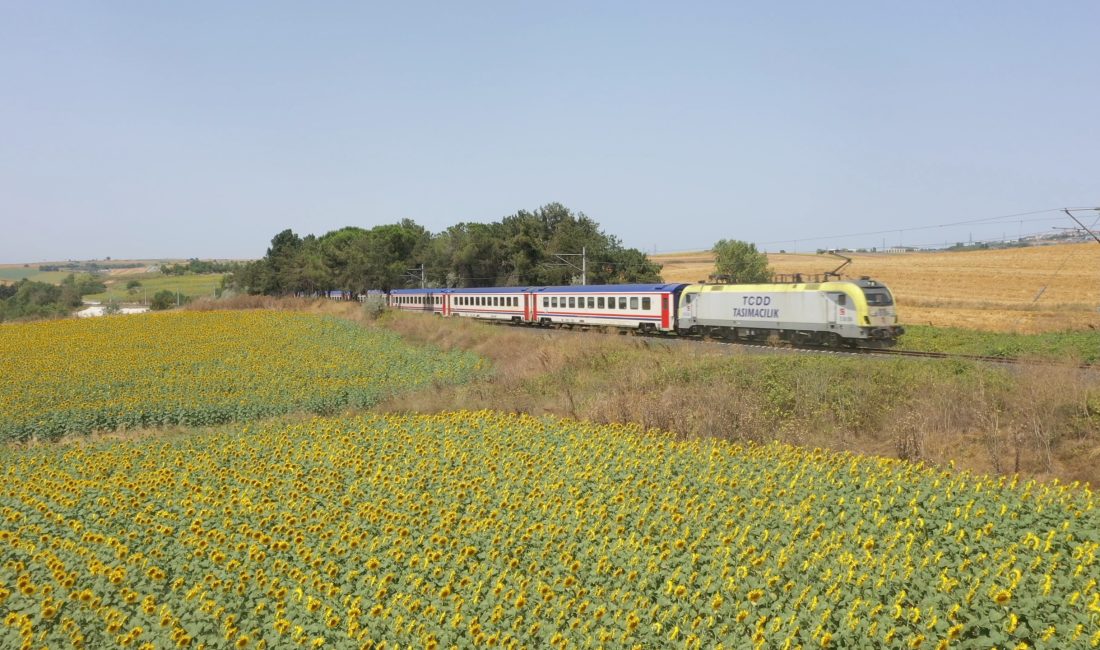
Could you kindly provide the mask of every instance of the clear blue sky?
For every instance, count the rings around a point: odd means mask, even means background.
[[[630,246],[665,251],[705,248],[721,237],[751,240],[768,250],[838,246],[917,244],[1039,232],[1070,223],[1052,213],[955,228],[914,228],[1050,208],[1100,205],[1100,2],[638,3],[557,2],[323,3],[279,2],[3,2],[0,15],[0,261],[141,257],[258,257],[282,228],[316,234],[347,225],[370,226],[410,217],[435,232],[460,221],[491,221],[556,200],[591,217]],[[826,240],[820,237],[881,230],[896,232]]]

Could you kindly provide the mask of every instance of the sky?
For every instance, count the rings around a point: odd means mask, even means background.
[[[750,240],[765,250],[938,244],[1026,235],[1074,225],[1056,208],[1100,206],[1100,2],[480,2],[30,2],[0,0],[0,262],[116,258],[255,258],[263,255],[273,235],[287,227],[302,235],[413,219],[435,233],[463,221],[487,222],[557,201],[594,219],[625,244],[651,253],[705,249],[722,238]]]

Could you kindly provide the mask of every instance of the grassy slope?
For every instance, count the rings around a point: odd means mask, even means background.
[[[224,274],[192,274],[177,276],[168,276],[159,273],[131,274],[108,278],[105,283],[108,287],[106,292],[84,296],[86,301],[101,301],[113,300],[119,302],[141,302],[144,298],[151,299],[156,292],[161,290],[178,291],[186,297],[212,296],[221,283]],[[131,293],[125,286],[132,280],[138,280],[143,285]]]
[[[969,362],[854,358],[781,352],[749,353],[736,347],[587,333],[495,326],[456,319],[425,318],[412,314],[390,314],[382,321],[409,340],[473,350],[493,360],[498,371],[491,382],[398,397],[385,404],[385,408],[402,412],[484,408],[540,414],[549,413],[600,422],[634,422],[684,435],[764,442],[775,440],[798,445],[928,461],[983,472],[1020,472],[1028,475],[1100,482],[1100,373],[1082,373],[1072,365],[1007,368]]]
[[[1090,363],[1100,363],[1100,333],[1093,330],[1070,332],[1051,332],[1036,334],[1018,334],[982,331],[959,328],[941,328],[918,325],[909,325],[906,333],[899,341],[899,348],[903,349],[1001,357],[1077,360]]]

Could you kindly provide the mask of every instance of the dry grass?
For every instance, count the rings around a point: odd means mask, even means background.
[[[379,411],[436,412],[462,408],[557,415],[601,422],[634,422],[691,437],[713,437],[760,444],[774,441],[954,466],[977,472],[1008,473],[1100,483],[1100,378],[1067,365],[1006,369],[969,365],[959,368],[936,362],[884,362],[801,355],[761,355],[730,347],[657,341],[629,336],[519,328],[409,314],[389,314],[379,322],[413,341],[473,350],[493,360],[497,373],[490,381],[400,396],[378,406]]]
[[[1100,328],[1100,247],[1095,242],[1011,249],[964,252],[926,252],[887,254],[850,254],[854,262],[843,271],[854,277],[866,275],[885,282],[895,293],[902,322],[1007,332],[1029,333]],[[709,252],[656,255],[654,260],[664,265],[662,273],[666,281],[694,282],[707,277],[713,270],[713,258]],[[769,254],[770,265],[779,273],[818,273],[835,268],[841,262],[833,257],[804,254]]]

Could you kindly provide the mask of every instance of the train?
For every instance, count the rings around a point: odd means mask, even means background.
[[[794,344],[835,347],[888,347],[894,345],[905,330],[898,322],[893,295],[884,283],[865,277],[853,280],[754,284],[668,283],[564,286],[394,289],[385,297],[389,307],[397,310],[432,313],[444,317],[466,317],[531,326],[630,330],[645,333],[703,337],[742,341],[786,341]]]

